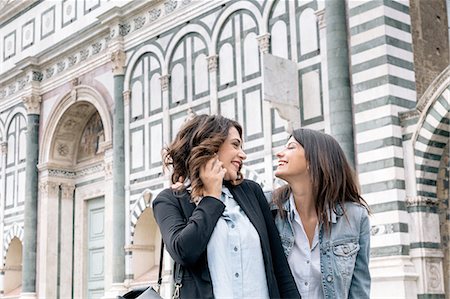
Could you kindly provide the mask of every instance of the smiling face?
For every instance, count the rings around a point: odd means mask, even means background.
[[[294,139],[292,136],[288,141],[284,149],[277,153],[278,161],[278,166],[275,172],[275,176],[288,182],[292,181],[296,178],[300,176],[308,175],[308,164],[306,160],[305,153],[303,146]]]
[[[243,160],[247,159],[242,147],[242,140],[237,129],[235,127],[231,127],[228,132],[227,138],[224,142],[220,147],[218,152],[218,156],[219,160],[223,163],[222,167],[226,169],[227,171],[224,177],[225,180],[230,181],[235,181],[238,177],[238,173],[242,166]]]

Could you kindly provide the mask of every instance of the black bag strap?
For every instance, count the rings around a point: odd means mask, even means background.
[[[163,266],[164,248],[164,243],[162,237],[161,238],[160,255],[159,267],[158,276],[158,280],[157,282],[158,288],[157,292],[159,293],[162,282],[162,270]]]
[[[180,295],[180,290],[182,286],[183,268],[180,264],[175,262],[174,264],[175,272],[174,279],[174,283],[175,287],[172,299],[178,299]],[[179,197],[177,197],[181,212],[183,216],[186,223],[188,219],[185,214]]]

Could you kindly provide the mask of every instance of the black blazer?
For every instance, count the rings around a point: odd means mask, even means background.
[[[206,249],[210,237],[219,218],[225,209],[225,205],[218,199],[211,197],[204,197],[198,205],[191,203],[189,193],[185,191],[178,194],[171,189],[164,189],[156,198],[153,203],[153,212],[160,229],[167,250],[173,259],[184,267],[184,271],[180,298],[184,299],[191,298],[214,298],[210,274],[208,270]],[[258,184],[252,181],[244,180],[238,187],[225,183],[236,201],[244,211],[259,234],[264,261],[269,293],[270,298],[300,298],[297,288],[282,248],[281,242],[268,205],[262,190]],[[184,219],[185,214],[188,219]]]

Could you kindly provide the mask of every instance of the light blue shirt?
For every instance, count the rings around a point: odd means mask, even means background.
[[[269,298],[266,275],[259,235],[254,227],[244,212],[237,203],[228,189],[224,186],[222,189],[221,201],[225,204],[225,210],[216,225],[207,246],[207,253],[208,265],[212,282],[214,296],[216,299],[223,298]]]
[[[315,231],[311,247],[310,247],[308,238],[305,231],[299,214],[295,207],[295,203],[292,194],[289,199],[290,203],[289,220],[293,229],[294,237],[294,243],[291,251],[288,257],[288,261],[298,289],[301,295],[302,299],[323,299],[324,295],[321,282],[322,276],[320,266],[320,259],[319,234],[318,226],[316,225]]]

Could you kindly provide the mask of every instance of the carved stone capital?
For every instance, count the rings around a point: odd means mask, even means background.
[[[8,146],[7,148],[8,143],[5,141],[6,142],[2,142],[1,141],[0,146],[1,155],[5,155],[7,154]]]
[[[320,29],[322,29],[326,27],[325,16],[325,10],[323,9],[321,10],[315,11],[315,14],[318,22],[319,28]]]
[[[62,195],[62,199],[65,200],[65,199],[72,200],[73,198],[73,193],[75,189],[75,186],[72,184],[62,183],[64,184],[61,184]]]
[[[31,95],[27,96],[21,97],[24,104],[28,114],[40,114],[40,111],[41,97],[37,95]]]
[[[269,53],[270,43],[270,33],[266,33],[257,37],[257,39],[260,51],[263,54]]]
[[[113,174],[113,162],[111,161],[106,161],[104,167],[105,177],[110,178],[112,178]]]
[[[130,102],[131,96],[131,91],[129,90],[127,90],[123,92],[123,98],[124,106],[128,106]]]
[[[218,55],[213,55],[208,57],[207,56],[208,68],[209,72],[216,72],[218,67]]]
[[[124,51],[120,50],[118,50],[111,53],[111,61],[113,62],[113,66],[112,70],[114,75],[123,75],[124,73],[124,67],[126,59],[126,55]]]
[[[41,192],[44,196],[51,197],[55,197],[58,195],[59,187],[59,183],[51,181],[44,181],[46,182],[42,182],[39,184],[39,188]]]
[[[162,91],[167,91],[169,86],[169,81],[170,75],[164,75],[160,77],[161,87]]]

